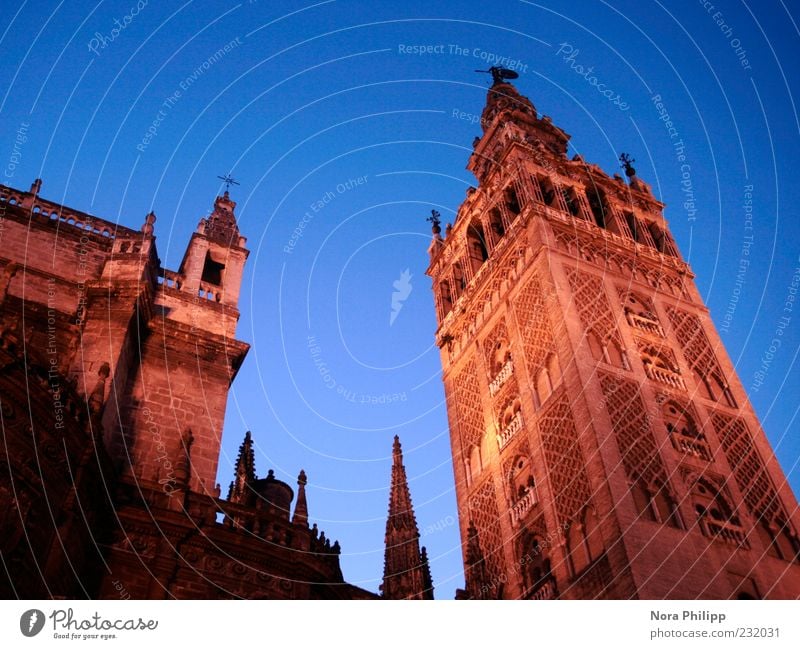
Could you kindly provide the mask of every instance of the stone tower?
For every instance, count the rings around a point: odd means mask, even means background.
[[[234,216],[235,204],[226,192],[216,198],[212,215],[202,219],[191,237],[178,272],[162,269],[154,258],[153,215],[148,216],[139,244],[115,254],[107,265],[109,280],[117,291],[123,277],[130,276],[131,301],[139,300],[141,314],[138,319],[122,308],[110,323],[101,316],[87,320],[87,325],[96,322],[109,341],[102,349],[120,350],[112,385],[114,396],[104,414],[104,425],[112,457],[136,479],[158,483],[168,490],[178,487],[175,470],[178,460],[191,456],[191,471],[187,478],[190,490],[214,494],[222,429],[228,390],[250,346],[234,338],[239,314],[237,304],[247,251]],[[89,307],[106,310],[109,290],[101,286],[103,299],[94,299]],[[157,272],[158,282],[144,281]]]
[[[412,505],[399,439],[396,435],[394,439],[389,508],[385,539],[386,543],[383,581],[381,587],[382,594],[385,599],[433,599],[433,588],[426,551],[424,547],[420,550],[418,529]]]
[[[629,183],[567,153],[568,136],[499,76],[491,87],[468,167],[478,180],[443,235],[435,212],[428,275],[432,277],[449,420],[467,588],[459,595],[470,598],[794,598],[800,595],[800,577],[797,505],[693,281],[693,275],[676,248],[662,213],[664,207],[623,157]]]

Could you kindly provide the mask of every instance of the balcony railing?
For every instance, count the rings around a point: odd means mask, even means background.
[[[627,316],[627,320],[631,326],[649,333],[664,337],[664,333],[660,325],[656,320],[645,317],[628,311]]]
[[[744,531],[742,527],[728,521],[720,521],[705,517],[704,524],[709,536],[715,537],[733,545],[740,546],[745,546],[746,544]]]
[[[509,423],[497,436],[499,449],[502,450],[513,438],[522,427],[522,417],[521,412],[518,411]]]
[[[511,517],[512,525],[516,526],[518,522],[526,516],[537,502],[535,488],[531,487],[526,494],[513,505],[511,509]]]
[[[489,385],[489,390],[491,395],[494,396],[500,389],[513,372],[513,364],[511,359],[509,358]]]
[[[551,600],[556,599],[558,593],[557,592],[556,583],[554,579],[550,578],[535,584],[525,595],[525,599],[532,600]]]
[[[656,381],[675,388],[686,389],[686,387],[683,379],[678,373],[668,369],[656,366],[651,363],[644,363],[645,372],[649,378]]]
[[[680,453],[691,455],[705,461],[711,461],[711,454],[705,442],[701,440],[688,438],[678,433],[673,433],[672,438],[673,445]]]

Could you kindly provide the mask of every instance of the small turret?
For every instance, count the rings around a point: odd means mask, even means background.
[[[296,525],[301,525],[307,528],[308,526],[308,510],[306,498],[305,487],[307,483],[307,478],[304,470],[301,470],[298,476],[297,485],[298,483],[298,492],[292,523]]]

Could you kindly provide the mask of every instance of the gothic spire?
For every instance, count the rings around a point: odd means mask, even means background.
[[[385,599],[433,599],[433,588],[427,561],[427,555],[420,551],[418,529],[411,501],[399,437],[395,436],[393,447],[393,459],[391,475],[391,486],[385,538],[385,551],[384,576],[381,590]]]
[[[234,479],[231,483],[228,495],[228,500],[239,503],[245,504],[250,486],[256,479],[253,445],[250,431],[247,431],[244,439],[240,447],[235,467]]]
[[[297,485],[298,483],[298,492],[297,499],[293,516],[292,523],[308,527],[308,512],[305,488],[307,480],[304,470],[301,470],[298,476]]]

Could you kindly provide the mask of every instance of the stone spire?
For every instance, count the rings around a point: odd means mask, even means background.
[[[381,591],[385,599],[433,599],[433,590],[426,554],[420,551],[419,540],[419,533],[412,505],[399,438],[395,435],[393,449],[393,458],[388,516],[386,525],[384,575]]]
[[[308,511],[305,488],[307,481],[306,475],[304,470],[301,470],[298,476],[297,482],[298,486],[298,494],[292,521],[293,524],[301,525],[307,528],[308,526]]]
[[[228,495],[228,500],[237,503],[246,504],[250,485],[254,482],[256,478],[253,446],[251,432],[247,431],[244,439],[240,447],[235,468],[234,479],[231,483]]]

